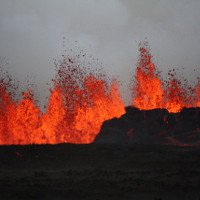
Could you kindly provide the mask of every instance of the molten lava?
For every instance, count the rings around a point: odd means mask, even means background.
[[[160,108],[162,107],[163,93],[161,80],[157,77],[155,67],[151,60],[152,56],[149,54],[148,50],[142,47],[140,49],[140,59],[138,63],[138,66],[136,70],[136,74],[135,79],[136,83],[134,88],[135,94],[135,96],[133,100],[133,105],[143,110],[147,110],[156,108]]]
[[[200,107],[200,81],[198,81],[198,83],[195,89],[196,97],[195,102],[197,107]]]
[[[176,113],[180,111],[184,107],[198,107],[199,105],[200,93],[200,89],[199,84],[197,84],[195,93],[192,92],[194,89],[190,88],[191,91],[187,90],[176,77],[176,75],[171,72],[169,75],[169,81],[162,81],[159,75],[159,71],[156,69],[155,65],[152,61],[152,56],[150,53],[146,44],[142,44],[139,49],[140,52],[138,64],[136,69],[136,73],[134,82],[135,82],[133,89],[134,92],[133,103],[134,106],[142,110],[149,110],[157,108],[166,108],[170,112]]]
[[[8,94],[6,84],[2,83],[0,101],[0,144],[42,144],[46,143],[50,144],[63,143],[92,143],[98,133],[103,122],[114,117],[119,117],[125,113],[124,105],[119,93],[117,83],[113,81],[111,85],[108,84],[105,79],[103,74],[98,75],[91,72],[88,74],[83,69],[79,69],[74,63],[68,62],[65,60],[57,71],[57,75],[54,81],[54,89],[52,89],[48,104],[45,112],[43,114],[33,100],[33,96],[30,91],[24,92],[22,100],[17,102],[12,99],[11,95]]]
[[[54,87],[51,91],[45,112],[42,112],[35,102],[33,93],[29,90],[23,92],[21,100],[16,100],[10,92],[10,83],[4,79],[0,80],[0,145],[21,144],[38,144],[77,143],[92,143],[100,129],[103,122],[115,117],[118,118],[125,113],[124,103],[121,98],[118,86],[117,81],[108,79],[102,71],[93,70],[89,67],[79,67],[77,60],[73,59],[65,58],[56,69],[57,73],[53,82]],[[183,86],[172,72],[168,81],[162,81],[157,70],[155,65],[152,61],[152,57],[147,47],[144,45],[139,48],[140,53],[139,60],[136,70],[133,91],[134,91],[133,106],[137,107],[142,110],[148,110],[156,108],[165,108],[170,112],[178,112],[184,107],[200,107],[200,81],[194,88],[189,91]]]

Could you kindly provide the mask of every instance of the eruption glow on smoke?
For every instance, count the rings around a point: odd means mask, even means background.
[[[42,112],[35,102],[33,94],[30,90],[23,92],[21,100],[15,100],[9,92],[10,84],[2,78],[0,85],[0,144],[40,144],[47,143],[51,144],[64,143],[92,143],[98,133],[103,122],[114,117],[119,117],[125,113],[124,105],[119,92],[117,81],[113,80],[109,82],[103,73],[94,70],[83,68],[79,68],[74,59],[65,58],[61,64],[57,68],[57,73],[53,81],[54,86],[51,92],[45,112]],[[147,110],[157,108],[165,108],[171,112],[178,112],[184,107],[195,107],[200,106],[200,84],[198,84],[190,91],[186,90],[172,72],[169,80],[164,82],[161,79],[155,65],[152,62],[152,57],[145,45],[140,47],[140,56],[135,76],[133,91],[134,95],[133,100],[133,105],[141,109]]]

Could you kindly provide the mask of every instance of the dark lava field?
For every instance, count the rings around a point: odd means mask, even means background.
[[[105,199],[122,199],[162,200],[185,199],[200,200],[200,147],[184,147],[165,145],[136,145],[97,144],[81,145],[61,144],[59,145],[42,145],[20,146],[0,146],[0,199],[87,199]]]
[[[128,199],[133,200],[174,200],[178,199],[185,200],[200,200],[200,194],[200,108],[185,108],[179,113],[172,114],[164,109],[157,109],[146,111],[141,111],[136,108],[130,107],[126,107],[126,113],[119,118],[115,118],[104,122],[98,135],[93,144],[60,144],[54,145],[0,146],[0,200],[9,199],[56,199],[54,200],[75,199],[98,200],[103,199],[124,200]]]

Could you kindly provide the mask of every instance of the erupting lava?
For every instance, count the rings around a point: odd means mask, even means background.
[[[186,86],[182,85],[180,81],[176,78],[175,73],[170,71],[169,74],[170,76],[168,81],[164,81],[160,78],[159,73],[152,61],[152,57],[150,53],[146,44],[142,44],[139,49],[140,53],[139,60],[136,71],[134,83],[135,82],[133,89],[134,92],[133,103],[134,106],[142,110],[148,110],[158,108],[166,108],[169,112],[173,112],[175,113],[180,111],[184,107],[199,107],[200,88],[200,84],[198,83],[195,90],[190,87],[190,89],[186,89]]]
[[[45,112],[42,112],[35,102],[33,94],[30,90],[23,92],[21,100],[15,100],[9,91],[10,86],[9,81],[1,80],[0,85],[0,145],[4,144],[8,145],[13,144],[43,144],[47,143],[51,144],[64,143],[92,143],[99,131],[101,126],[104,121],[115,117],[119,117],[125,113],[124,105],[119,92],[117,81],[113,80],[110,84],[103,73],[95,71],[90,68],[80,68],[76,62],[76,60],[65,58],[56,70],[58,71],[54,80],[53,79],[54,86],[51,92]],[[184,107],[200,107],[200,81],[194,88],[189,91],[185,89],[173,73],[168,81],[164,81],[160,78],[159,73],[152,61],[152,57],[147,47],[144,45],[140,47],[140,55],[135,77],[133,104],[133,106],[146,110],[157,108],[165,108],[170,112],[178,112]]]
[[[136,70],[136,83],[134,88],[135,94],[135,96],[133,100],[133,105],[141,109],[145,110],[149,109],[160,108],[162,107],[162,103],[163,93],[161,80],[157,77],[155,69],[155,65],[151,62],[151,56],[146,48],[142,47],[140,49],[140,59],[138,63],[138,66]]]
[[[96,74],[89,70],[78,68],[76,64],[70,59],[65,59],[57,70],[58,72],[54,81],[54,89],[52,89],[48,104],[45,113],[42,113],[34,101],[33,96],[30,91],[24,92],[23,97],[19,102],[14,100],[8,92],[7,84],[2,79],[0,98],[0,144],[42,144],[47,143],[51,144],[62,143],[92,143],[103,122],[114,117],[119,117],[125,113],[124,105],[119,93],[117,84],[114,80],[112,84],[108,84],[104,75],[100,73]]]

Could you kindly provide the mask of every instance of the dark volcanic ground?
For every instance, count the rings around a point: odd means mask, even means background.
[[[96,136],[95,143],[99,143],[126,144],[163,144],[183,146],[200,146],[200,108],[183,108],[180,112],[176,113],[170,113],[165,109],[141,110],[130,106],[126,108],[126,113],[119,118],[114,118],[103,123],[100,133]]]
[[[20,146],[0,146],[0,199],[91,199],[93,200],[98,199],[130,199],[155,200],[164,199],[183,199],[200,200],[200,147],[186,147],[150,145],[113,145],[106,144],[74,145],[64,144],[62,145]]]

